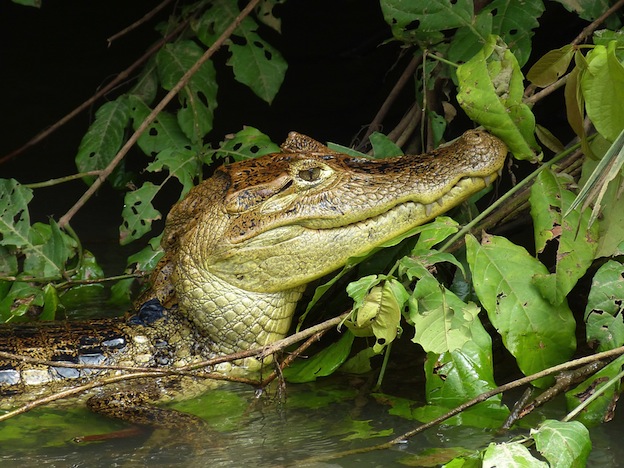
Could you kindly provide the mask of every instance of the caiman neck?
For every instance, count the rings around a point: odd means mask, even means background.
[[[255,292],[242,290],[215,276],[205,269],[198,266],[190,255],[186,258],[181,261],[188,267],[183,271],[178,270],[176,274],[182,276],[173,279],[185,293],[178,298],[180,311],[197,326],[200,332],[209,337],[211,342],[216,343],[215,353],[228,354],[245,349],[250,349],[269,344],[284,337],[289,330],[296,305],[306,285],[282,291],[270,293]],[[243,365],[249,370],[253,370],[261,364],[253,359],[247,359]]]

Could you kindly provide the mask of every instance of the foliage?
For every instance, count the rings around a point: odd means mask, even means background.
[[[598,352],[624,346],[622,265],[624,217],[621,208],[624,113],[623,35],[616,17],[608,29],[596,31],[585,46],[574,42],[547,52],[528,69],[524,68],[531,54],[533,32],[545,7],[541,0],[494,0],[477,12],[471,0],[419,2],[380,0],[381,10],[394,38],[423,61],[414,79],[415,100],[424,104],[431,121],[422,121],[422,128],[446,128],[439,108],[426,108],[426,93],[437,87],[455,96],[463,114],[505,141],[517,163],[539,165],[532,176],[510,191],[509,197],[531,182],[529,201],[535,242],[521,247],[504,237],[484,233],[479,239],[450,218],[442,217],[386,244],[384,262],[368,255],[350,261],[338,275],[318,287],[304,318],[330,287],[351,270],[366,272],[345,287],[354,304],[340,339],[306,361],[297,362],[283,373],[291,382],[307,382],[340,370],[364,373],[376,368],[376,356],[391,353],[391,343],[404,333],[425,352],[426,406],[385,395],[394,402],[392,412],[411,419],[429,420],[497,386],[491,340],[500,338],[524,375],[533,374],[569,360],[577,347],[577,324],[570,306],[570,295],[585,275],[593,276],[585,310],[586,342]],[[179,181],[181,198],[203,177],[204,169],[221,159],[240,160],[279,150],[259,129],[247,127],[214,146],[207,143],[217,105],[217,71],[210,60],[199,66],[177,95],[178,103],[161,111],[136,142],[148,158],[143,179],[125,171],[117,157],[131,130],[139,129],[161,96],[177,84],[241,12],[235,0],[190,4],[174,22],[189,19],[192,32],[163,46],[145,66],[135,86],[100,107],[76,154],[76,166],[88,185],[108,167],[117,166],[108,179],[114,187],[126,191],[119,242],[126,245],[153,233],[153,223],[163,217],[157,205],[158,194],[173,180]],[[61,290],[104,275],[70,229],[61,229],[55,220],[31,225],[28,208],[34,190],[12,179],[1,179],[0,190],[0,318],[13,321],[36,309],[49,320],[63,301]],[[607,162],[584,161],[581,182],[589,180],[600,197],[576,199],[576,181],[545,162],[538,141],[546,133],[557,139],[544,122],[538,127],[525,81],[531,81],[532,89],[561,87],[565,83],[564,101],[568,122],[586,156]],[[280,89],[288,65],[278,51],[260,35],[257,20],[247,16],[225,43],[234,77],[270,104]],[[551,466],[583,466],[591,447],[587,428],[579,422],[548,421],[531,431],[530,440]],[[527,449],[526,441],[492,444],[476,455],[485,466],[546,466]],[[499,395],[455,417],[450,423],[496,428],[509,414]],[[619,392],[619,383],[586,408],[580,420],[587,425],[609,419]],[[580,404],[587,392],[595,392],[595,383],[618,375],[622,362],[616,361],[566,394],[570,409]],[[140,273],[152,269],[160,256],[157,234],[146,248],[127,259]],[[607,2],[561,2],[583,19],[594,20],[607,8]],[[376,158],[398,155],[402,149],[387,137],[376,132],[369,137]],[[117,285],[116,296],[127,296],[129,280]],[[262,20],[279,29],[269,7]],[[447,466],[462,466],[469,457],[457,456]],[[551,377],[532,382],[538,388],[552,384]],[[597,130],[593,140],[588,137],[586,120]],[[471,200],[464,211],[476,212],[475,200]],[[494,203],[494,210],[504,207],[505,197]],[[466,250],[450,249],[463,239]],[[564,154],[550,158],[558,162]]]

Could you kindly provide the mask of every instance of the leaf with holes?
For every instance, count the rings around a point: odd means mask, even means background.
[[[193,149],[194,147],[189,139],[181,129],[176,117],[164,111],[161,111],[155,121],[150,124],[148,128],[139,138],[137,144],[145,154],[152,156],[166,149]],[[139,98],[135,96],[130,96],[129,99],[134,130],[138,129],[139,127],[152,110]]]
[[[182,107],[177,114],[178,123],[186,136],[195,144],[201,143],[202,139],[212,128],[214,110],[217,106],[217,90],[216,73],[212,62],[208,61],[202,64],[199,68],[191,77],[179,93],[179,99]],[[202,56],[204,52],[195,42],[188,40],[166,44],[159,52],[156,57],[158,72],[163,88],[170,90],[176,85],[183,76]]]
[[[534,457],[524,444],[520,442],[508,442],[504,443],[491,443],[485,451],[483,455],[482,468],[512,467],[525,468],[549,468],[548,464]]]
[[[445,288],[431,275],[427,275],[417,282],[413,293],[408,302],[409,308],[409,318],[415,329],[415,334],[412,341],[421,345],[426,352],[441,353],[461,349],[467,341],[471,339],[471,325],[479,313],[479,308],[473,303],[466,304],[450,291]]]
[[[75,160],[78,171],[84,172],[104,169],[108,166],[123,144],[125,131],[130,121],[131,114],[127,97],[123,95],[115,100],[104,104],[96,112],[94,121],[81,141]],[[92,184],[96,176],[88,176],[83,178],[87,184]]]
[[[122,211],[123,222],[119,229],[120,231],[120,241],[121,245],[125,245],[139,238],[151,230],[152,222],[161,218],[161,213],[153,207],[152,202],[154,198],[160,189],[160,186],[155,185],[150,182],[145,182],[139,189],[126,193],[124,201],[124,207]]]
[[[232,67],[236,80],[246,85],[259,97],[270,104],[280,88],[285,76],[287,65],[281,54],[261,37],[256,32],[258,25],[252,18],[246,17],[235,30],[227,44],[229,50],[232,54],[227,63]],[[200,19],[193,23],[193,27],[201,41],[208,46],[212,45],[216,39],[237,17],[240,13],[236,0],[216,0]]]
[[[616,348],[624,345],[624,264],[611,260],[600,267],[594,276],[591,287],[585,312],[585,316],[587,340],[598,344],[597,351],[601,352]]]
[[[544,297],[554,305],[561,303],[591,265],[598,245],[598,223],[588,227],[591,210],[582,210],[580,205],[563,217],[575,199],[575,194],[565,188],[564,184],[571,181],[564,176],[558,176],[546,169],[538,175],[536,182],[531,188],[530,202],[531,206],[531,213],[534,223],[536,250],[541,253],[549,241],[557,239],[556,273],[535,274],[533,281]]]
[[[151,172],[159,172],[165,168],[169,170],[170,175],[176,177],[184,187],[179,197],[183,197],[194,185],[194,179],[201,175],[201,162],[196,151],[187,149],[182,149],[171,148],[160,151],[153,162],[148,165],[146,169]]]
[[[458,67],[457,76],[459,83],[458,102],[470,118],[479,123],[494,134],[503,139],[517,159],[536,159],[535,153],[539,148],[534,138],[535,118],[530,109],[523,101],[524,86],[522,73],[515,57],[499,37],[491,36],[482,50],[469,61]]]
[[[211,159],[215,157],[230,157],[237,161],[245,160],[261,156],[267,154],[279,152],[281,151],[279,146],[271,141],[269,137],[253,127],[246,127],[235,134],[227,137],[227,138],[214,153]],[[208,163],[212,161],[204,161]]]
[[[457,28],[471,23],[474,13],[473,1],[469,0],[434,0],[426,2],[408,2],[404,0],[382,0],[380,4],[385,20],[392,28],[393,35],[399,40],[403,40],[409,37],[410,30],[416,30],[420,33],[435,32]]]
[[[14,179],[0,179],[0,245],[9,246],[21,247],[29,244],[29,238],[30,220],[28,208],[28,204],[33,196],[32,190],[22,185]]]
[[[515,358],[521,370],[526,376],[566,361],[570,358],[576,347],[575,329],[576,325],[573,315],[565,301],[555,306],[546,300],[532,282],[532,277],[536,274],[548,274],[547,268],[524,249],[501,237],[484,235],[481,244],[472,236],[466,237],[467,258],[473,278],[475,291],[491,322],[500,334],[505,346]],[[537,386],[544,386],[553,380],[549,378],[533,382]]]

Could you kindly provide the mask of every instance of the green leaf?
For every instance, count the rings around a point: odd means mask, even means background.
[[[586,333],[588,342],[598,343],[597,351],[601,352],[616,348],[624,345],[624,280],[624,265],[618,262],[610,260],[599,268],[593,278],[585,311]]]
[[[122,211],[122,215],[123,221],[119,229],[120,233],[120,241],[121,245],[125,245],[139,238],[151,230],[151,226],[152,222],[161,218],[161,214],[153,207],[152,202],[154,198],[160,189],[160,186],[155,185],[150,182],[145,182],[139,189],[126,193],[124,200],[124,207]]]
[[[480,309],[473,303],[466,304],[445,288],[432,276],[426,276],[419,280],[409,301],[409,318],[415,329],[415,334],[412,341],[421,345],[426,352],[440,353],[461,349],[467,341],[472,338],[470,332],[472,323],[476,318]]]
[[[417,243],[413,250],[428,250],[440,243],[459,230],[459,223],[447,216],[440,216],[433,221],[422,226],[421,227]]]
[[[115,100],[102,105],[95,114],[95,119],[82,139],[75,159],[78,170],[84,172],[104,169],[109,165],[123,144],[125,132],[130,120],[131,114],[127,96],[123,95]],[[90,185],[95,181],[95,175],[82,178]]]
[[[178,123],[186,136],[194,143],[200,143],[202,139],[212,128],[214,110],[217,106],[217,92],[216,73],[212,62],[206,61],[193,75],[179,93],[179,99],[182,107],[177,114]],[[194,41],[184,40],[164,45],[158,53],[156,57],[158,72],[162,86],[167,90],[171,90],[191,67],[200,59],[204,52]]]
[[[535,284],[545,298],[555,305],[561,303],[590,266],[595,256],[598,244],[598,225],[588,226],[591,211],[586,210],[581,213],[580,206],[563,217],[575,199],[575,194],[564,188],[564,176],[557,176],[550,171],[541,171],[531,189],[530,201],[531,205],[531,213],[534,223],[536,250],[541,253],[550,240],[558,239],[556,273],[536,274],[533,278]]]
[[[232,157],[235,161],[239,161],[253,158],[268,154],[280,152],[281,150],[279,146],[271,141],[269,137],[253,127],[246,127],[236,133],[228,136],[221,144],[218,150],[214,152],[214,157]]]
[[[33,197],[32,190],[23,186],[14,179],[0,179],[0,245],[20,247],[28,245],[29,241],[30,220],[28,208],[28,204]]]
[[[247,16],[235,30],[231,38],[227,43],[231,55],[227,64],[232,66],[236,80],[248,86],[256,95],[270,104],[279,90],[285,76],[287,65],[280,52],[269,44],[257,34],[258,24],[252,19]],[[193,25],[202,43],[210,46],[214,41],[236,18],[240,13],[236,0],[219,0],[212,2],[212,7],[205,12],[201,19]]]
[[[385,20],[392,28],[393,35],[401,41],[412,27],[420,32],[436,32],[460,27],[470,23],[474,13],[472,0],[460,0],[456,1],[446,0],[433,0],[429,2],[407,2],[403,0],[382,0],[380,3]]]
[[[440,354],[429,353],[425,364],[426,386],[426,396],[428,405],[440,406],[448,409],[453,408],[483,393],[496,388],[493,370],[492,342],[490,337],[483,327],[479,319],[475,317],[469,325],[470,340],[466,341],[460,349]],[[507,408],[501,404],[502,400],[501,396],[497,395],[478,405],[484,411],[488,409],[487,413],[489,418],[500,420],[506,418],[508,414]]]
[[[483,457],[482,468],[514,467],[515,468],[548,468],[548,464],[533,457],[528,449],[521,442],[511,442],[507,443],[491,443],[486,450]]]
[[[533,35],[533,29],[539,26],[538,19],[544,11],[544,5],[542,0],[525,0],[521,2],[513,0],[495,0],[488,4],[480,14],[487,12],[492,12],[493,18],[492,33],[500,36],[513,52],[521,68],[528,60],[531,53],[531,39]]]
[[[283,370],[284,377],[290,382],[297,383],[310,382],[322,377],[330,375],[338,369],[345,361],[349,355],[354,338],[352,333],[347,332],[343,334],[339,341],[327,347],[312,357],[304,360],[298,360]]]
[[[523,103],[524,88],[522,75],[516,59],[506,45],[492,35],[488,42],[478,54],[457,69],[457,75],[459,83],[458,102],[470,118],[482,125],[492,133],[503,139],[517,159],[534,159],[538,147],[534,137],[535,119],[529,107]]]
[[[137,143],[143,152],[148,155],[154,155],[166,149],[176,148],[179,149],[193,149],[191,142],[182,130],[176,119],[176,117],[162,110],[155,120],[139,138]],[[134,130],[138,128],[149,114],[151,110],[141,99],[135,96],[129,96]]]
[[[17,281],[12,283],[8,292],[0,301],[0,318],[5,322],[10,321],[27,313],[32,306],[42,306],[44,303],[43,293],[41,289],[33,286],[25,282]]]
[[[564,6],[569,11],[574,12],[581,18],[591,22],[595,20],[603,14],[611,5],[609,0],[555,0]]]
[[[536,274],[548,274],[546,267],[520,247],[501,237],[485,235],[481,244],[472,236],[466,237],[467,257],[473,277],[475,291],[487,313],[490,320],[502,337],[504,345],[516,359],[521,370],[526,376],[566,361],[574,352],[576,345],[575,333],[576,323],[566,302],[554,306],[544,298],[532,282],[532,277]],[[533,384],[540,387],[547,384],[553,379],[540,379]]]
[[[374,157],[378,159],[386,158],[403,155],[402,150],[391,140],[385,135],[379,132],[373,132],[369,138],[371,143],[374,151]]]
[[[65,270],[65,264],[75,253],[76,245],[74,240],[60,230],[56,222],[51,220],[49,225],[41,223],[35,223],[31,228],[29,232],[29,237],[30,245],[22,249],[25,256],[23,267],[23,271],[25,274],[37,277],[56,278],[60,277]]]
[[[624,100],[624,68],[616,56],[617,41],[611,41],[607,47],[598,45],[587,54],[588,67],[581,75],[581,86],[585,100],[587,114],[600,134],[610,141],[614,142],[624,127],[624,108],[621,104]]]
[[[56,314],[59,304],[59,297],[56,288],[51,284],[49,283],[44,286],[43,291],[43,296],[44,304],[42,312],[38,318],[41,321],[50,321],[55,319]]]
[[[136,264],[135,269],[136,271],[145,273],[153,270],[164,254],[164,252],[160,244],[162,236],[162,232],[161,234],[149,240],[148,245],[138,252],[129,256],[128,259],[128,266]]]
[[[581,412],[576,415],[576,420],[589,427],[611,421],[615,416],[616,405],[621,395],[621,377],[622,367],[624,364],[624,356],[620,356],[599,371],[574,388],[566,392],[566,401],[568,410],[571,411],[591,397],[596,398],[586,406]],[[616,379],[615,383],[605,388],[605,385],[612,379]],[[597,392],[601,393],[596,397]]]
[[[574,467],[582,468],[586,466],[586,462],[591,450],[591,443],[588,430],[583,424],[577,421],[563,422],[552,420],[545,420],[537,430],[531,430],[531,434],[536,443],[536,447],[541,454],[547,459],[551,467],[555,468]]]
[[[159,172],[164,168],[168,169],[170,175],[176,177],[182,185],[183,189],[180,196],[183,198],[194,185],[194,179],[201,175],[201,162],[196,151],[188,149],[183,149],[169,148],[159,152],[154,161],[145,168],[151,172]]]
[[[369,276],[347,285],[347,292],[355,301],[351,316],[343,323],[357,336],[376,336],[376,342],[372,349],[378,354],[395,339],[400,329],[401,312],[405,303],[409,297],[403,286],[397,281],[393,279],[384,280],[382,285],[377,285],[381,279],[374,276]]]
[[[567,44],[561,48],[549,51],[536,62],[531,68],[527,74],[527,79],[537,86],[544,87],[548,86],[553,83],[566,73],[573,58],[575,51],[571,44]]]

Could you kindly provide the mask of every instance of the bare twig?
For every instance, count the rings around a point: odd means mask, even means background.
[[[574,45],[580,44],[582,42],[590,35],[612,14],[624,6],[624,0],[620,0],[617,2],[589,25],[583,29],[579,35],[571,42]]]
[[[128,140],[109,164],[82,196],[70,209],[66,214],[62,216],[58,223],[61,228],[68,224],[71,219],[98,189],[121,161],[139,138],[155,120],[158,115],[188,82],[204,63],[208,61],[230,36],[246,16],[248,16],[260,0],[251,0],[241,12],[219,37],[196,62],[182,77],[178,82],[154,108]]]
[[[136,29],[151,19],[166,6],[174,0],[165,0],[162,2],[146,14],[141,18],[119,32],[108,38],[107,40],[109,47],[112,45],[112,42],[123,36]]]
[[[362,139],[361,145],[364,145],[370,135],[375,131],[379,129],[382,122],[392,105],[404,87],[407,83],[409,79],[413,77],[414,72],[422,61],[422,55],[420,55],[412,58],[412,59],[407,66],[388,95],[386,99],[375,116],[373,120],[369,125],[367,130]]]
[[[136,69],[144,63],[161,48],[184,30],[188,24],[188,20],[180,23],[173,31],[149,48],[147,52],[127,68],[118,74],[109,84],[102,88],[91,97],[51,126],[40,132],[20,147],[0,158],[0,165],[9,161],[46,138],[90,106],[120,84],[129,78]]]

